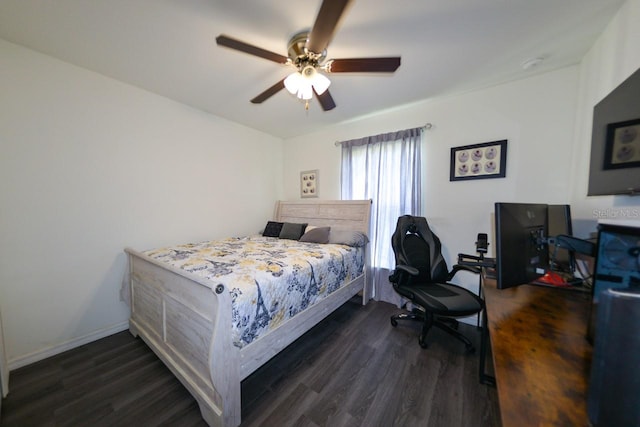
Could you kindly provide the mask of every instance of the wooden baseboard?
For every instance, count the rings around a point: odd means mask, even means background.
[[[116,324],[110,327],[98,330],[84,336],[75,338],[57,345],[40,350],[8,361],[9,370],[11,371],[61,353],[80,346],[106,337],[125,330],[129,328],[129,323],[127,321]]]

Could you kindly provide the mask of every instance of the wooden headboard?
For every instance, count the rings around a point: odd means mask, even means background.
[[[281,222],[304,223],[316,226],[329,226],[336,229],[360,231],[368,235],[370,218],[371,200],[319,200],[315,199],[309,201],[305,200],[291,201],[277,201],[275,211],[274,220]]]

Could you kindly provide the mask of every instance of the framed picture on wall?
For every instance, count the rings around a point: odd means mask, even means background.
[[[302,198],[309,198],[318,197],[318,170],[302,171],[300,177],[300,189]]]
[[[450,181],[495,178],[502,178],[506,176],[506,166],[507,140],[489,142],[451,148],[450,169]]]
[[[604,169],[612,169],[640,167],[640,118],[637,119],[608,124],[607,129],[605,148]]]

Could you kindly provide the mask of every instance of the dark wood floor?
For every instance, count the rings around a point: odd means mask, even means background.
[[[417,342],[418,324],[408,321],[392,329],[388,317],[399,310],[386,303],[372,302],[364,307],[355,302],[349,302],[245,380],[242,385],[242,426],[500,426],[496,389],[478,383],[478,354],[466,355],[463,345],[436,328],[430,333],[428,350],[421,349]],[[9,396],[3,400],[0,426],[205,426],[195,401],[145,344],[125,331],[34,364],[11,372]],[[474,326],[461,325],[461,330],[479,344],[479,334]]]

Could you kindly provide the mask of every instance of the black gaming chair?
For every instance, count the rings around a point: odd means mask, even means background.
[[[441,252],[441,244],[439,239],[430,229],[425,218],[406,215],[398,219],[396,230],[392,236],[392,244],[396,261],[396,268],[389,278],[396,292],[408,299],[417,306],[413,311],[391,316],[391,324],[395,327],[401,319],[419,320],[423,322],[419,343],[422,348],[427,348],[426,337],[431,327],[436,326],[453,335],[464,343],[468,352],[476,351],[469,339],[457,331],[458,323],[455,317],[469,316],[480,312],[484,307],[483,301],[475,294],[462,287],[448,283],[458,271],[464,270],[479,273],[479,267],[455,265],[450,273]]]

